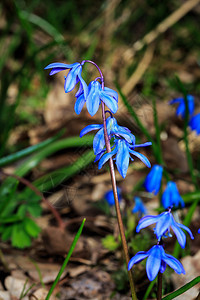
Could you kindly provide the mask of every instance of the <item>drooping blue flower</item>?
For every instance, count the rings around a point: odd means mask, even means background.
[[[122,177],[125,178],[126,176],[129,164],[129,159],[134,160],[131,156],[131,154],[136,156],[137,157],[148,167],[152,166],[151,165],[149,161],[143,154],[139,153],[134,150],[137,147],[148,146],[152,144],[148,142],[143,144],[138,145],[129,143],[125,140],[121,138],[115,138],[114,141],[113,150],[109,153],[105,153],[104,149],[102,152],[98,154],[95,161],[99,160],[100,158],[98,168],[101,169],[104,164],[112,157],[115,156],[114,160],[115,160],[116,165],[119,172]]]
[[[179,204],[183,207],[185,206],[184,202],[180,195],[175,182],[169,181],[167,184],[166,188],[162,196],[162,200],[161,198],[162,204],[165,209],[169,207],[174,206],[178,207],[179,205]]]
[[[138,213],[140,218],[142,215],[147,213],[147,210],[143,202],[142,203],[142,199],[140,197],[136,196],[135,198],[134,196],[135,205],[133,209],[132,208],[132,213]]]
[[[163,171],[163,167],[158,165],[154,165],[151,170],[147,176],[145,180],[144,185],[147,191],[155,194],[155,196],[158,192],[160,188],[162,176]]]
[[[115,204],[114,193],[113,195],[113,190],[109,190],[104,196],[105,199],[109,205],[109,206],[113,206]],[[120,202],[122,197],[121,194],[121,189],[117,187],[117,193],[119,202]]]
[[[199,227],[198,232],[200,235],[200,229]]]
[[[183,118],[185,117],[186,109],[185,102],[184,98],[183,98],[179,97],[181,98],[176,98],[170,101],[169,104],[179,103],[179,104],[176,111],[176,115],[179,116],[179,115]],[[190,117],[193,114],[194,110],[194,97],[191,95],[187,95],[188,106],[188,110]]]
[[[171,212],[171,210],[169,210],[169,211],[161,213],[161,214],[157,216],[153,216],[151,215],[145,216],[141,219],[140,220],[137,227],[136,228],[136,232],[138,232],[142,229],[150,225],[155,224],[156,224],[154,231],[158,240],[160,240],[163,236],[166,237],[171,236],[170,232],[170,228],[171,228],[176,236],[178,241],[182,248],[184,248],[186,243],[186,238],[185,233],[181,230],[183,229],[187,231],[192,239],[194,239],[192,233],[188,227],[182,224],[176,222]]]
[[[135,256],[131,258],[128,264],[128,270],[130,270],[133,266],[133,265],[138,263],[142,261],[143,259],[147,258],[146,267],[146,269],[147,275],[150,281],[153,281],[156,277],[158,273],[159,272],[163,273],[165,271],[167,263],[172,269],[173,267],[174,271],[178,274],[182,274],[181,273],[185,274],[185,271],[181,263],[175,258],[171,255],[165,253],[163,246],[159,245],[154,245],[148,252],[142,251],[138,252]]]
[[[75,112],[79,115],[81,111],[85,103],[86,103],[87,109],[91,116],[95,115],[98,110],[101,103],[101,101],[105,103],[106,106],[110,109],[112,113],[116,113],[118,109],[118,96],[117,92],[109,88],[105,87],[103,91],[101,84],[97,81],[93,80],[95,81],[91,81],[88,87],[88,94],[87,98],[84,97],[84,93],[83,92],[76,95],[77,99],[75,105]]]
[[[143,144],[135,145],[135,137],[128,128],[124,127],[118,125],[116,120],[113,116],[106,119],[106,126],[109,139],[114,138],[112,149],[111,153],[106,153],[104,133],[104,129],[102,123],[101,125],[97,124],[90,125],[86,127],[81,131],[80,136],[81,138],[85,134],[93,130],[99,130],[95,136],[93,142],[93,147],[96,157],[95,161],[100,160],[98,166],[100,170],[105,162],[106,163],[109,159],[115,155],[116,165],[119,172],[124,179],[128,170],[129,162],[129,158],[134,159],[130,155],[132,154],[139,158],[139,159],[149,167],[151,166],[149,161],[144,155],[139,153],[134,150],[137,147],[148,146],[152,144],[149,142]]]
[[[191,129],[192,130],[196,131],[197,134],[200,134],[200,113],[196,115],[191,118],[189,122],[189,126]]]
[[[118,125],[116,119],[113,117],[108,117],[106,121],[106,126],[109,139],[110,139],[115,136],[119,136],[124,138],[124,139],[130,143],[135,143],[135,137],[130,131],[128,128],[121,126]],[[96,155],[100,153],[101,153],[105,146],[105,142],[103,124],[93,124],[85,127],[80,133],[80,137],[81,137],[91,131],[95,130],[99,130],[95,136],[93,142],[93,146],[94,154]]]
[[[65,80],[64,87],[65,93],[67,93],[73,90],[76,84],[80,82],[80,86],[79,90],[76,95],[77,96],[78,94],[78,96],[82,93],[83,93],[85,98],[87,98],[88,93],[88,89],[87,85],[83,79],[81,75],[82,69],[82,64],[78,63],[71,64],[57,63],[52,63],[45,67],[45,69],[51,69],[50,74],[48,75],[53,75],[61,71],[68,69],[70,69],[70,70],[67,76],[65,76]]]

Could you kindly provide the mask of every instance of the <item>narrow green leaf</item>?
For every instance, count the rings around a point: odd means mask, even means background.
[[[6,165],[10,164],[26,156],[31,154],[48,146],[53,142],[59,138],[63,133],[63,130],[62,129],[57,135],[42,142],[36,145],[31,146],[25,149],[19,151],[8,156],[1,158],[0,159],[0,167],[2,167]]]
[[[57,284],[61,276],[64,271],[71,256],[73,252],[77,242],[82,232],[84,224],[85,224],[86,219],[84,218],[80,227],[72,243],[67,256],[64,261],[63,265],[62,265],[58,274],[56,278],[47,295],[45,299],[45,300],[49,300],[50,296],[52,295],[53,291]]]
[[[164,300],[169,300],[173,299],[182,294],[191,288],[195,285],[200,282],[200,276],[197,277],[177,290],[171,293],[163,298],[161,299]]]

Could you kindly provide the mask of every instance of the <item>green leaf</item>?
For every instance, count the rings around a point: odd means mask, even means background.
[[[23,249],[23,248],[28,247],[31,245],[31,239],[30,237],[24,229],[22,224],[17,224],[13,226],[11,241],[12,242],[12,246]]]
[[[115,240],[115,239],[113,235],[107,235],[106,237],[102,239],[102,243],[105,248],[111,251],[112,251],[116,250],[119,246],[119,245]]]
[[[42,213],[42,209],[39,203],[32,203],[31,205],[27,205],[27,211],[34,217],[39,217],[41,214]]]
[[[17,216],[22,217],[20,218],[24,218],[26,214],[27,210],[27,206],[25,204],[21,204],[18,208],[17,212]]]
[[[173,292],[166,296],[167,297],[162,298],[162,300],[169,300],[173,299],[182,294],[191,288],[195,285],[200,282],[200,276],[197,277],[177,290]]]
[[[4,226],[4,229],[1,237],[3,241],[6,241],[11,238],[12,235],[13,225],[11,226],[12,225],[8,226]]]
[[[28,218],[25,218],[23,222],[25,231],[32,237],[36,238],[40,232],[41,231],[38,225],[31,219],[27,217]]]

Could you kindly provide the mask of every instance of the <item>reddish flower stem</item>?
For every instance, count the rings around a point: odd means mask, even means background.
[[[123,249],[124,254],[126,263],[127,268],[128,266],[129,258],[127,242],[126,241],[124,228],[120,209],[117,191],[117,187],[116,182],[114,167],[113,159],[111,157],[109,160],[109,165],[111,177],[112,187],[115,201],[115,205],[118,223]],[[105,142],[107,153],[111,153],[111,148],[109,139],[106,126],[105,105],[102,101],[102,114],[104,130],[104,134]],[[128,275],[131,289],[132,298],[133,300],[137,300],[132,273],[131,271],[132,270],[128,271]],[[100,69],[97,64],[92,61],[88,60],[86,60],[81,63],[83,64],[86,62],[88,62],[94,65],[95,65],[99,72],[101,77],[101,81],[102,89],[104,89],[104,80],[103,75]]]

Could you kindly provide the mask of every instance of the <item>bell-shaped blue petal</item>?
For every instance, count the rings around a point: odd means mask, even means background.
[[[110,96],[111,96],[116,100],[114,101],[118,102],[118,93],[115,91],[107,87],[104,87],[104,90],[106,93],[107,94]]]
[[[189,122],[189,126],[191,129],[192,130],[196,131],[197,134],[200,134],[200,113],[196,115],[191,118]]]
[[[169,181],[167,184],[166,188],[162,196],[162,199],[161,199],[163,207],[166,208],[173,206],[179,207],[177,206],[182,205],[180,206],[184,207],[184,202],[180,195],[175,182]]]
[[[127,144],[125,140],[118,140],[118,149],[116,157],[116,162],[117,168],[122,177],[125,178],[126,176],[129,164],[129,149]]]
[[[183,118],[185,117],[186,109],[185,101],[184,98],[177,98],[172,100],[168,103],[170,104],[179,103],[178,108],[177,106],[176,114],[177,116],[181,116]],[[188,109],[189,115],[192,115],[194,111],[194,97],[191,95],[187,95]]]
[[[138,252],[135,256],[131,258],[128,264],[128,270],[130,270],[133,266],[133,265],[138,263],[140,262],[147,257],[148,257],[148,253],[144,251],[139,251],[141,252]]]
[[[113,190],[109,190],[104,196],[105,199],[109,205],[109,206],[113,206],[115,204],[114,193],[113,195]],[[118,200],[120,203],[122,198],[121,191],[121,190],[118,186],[117,189]]]
[[[133,150],[129,149],[130,153],[134,155],[140,159],[146,166],[150,168],[151,166],[151,165],[149,161],[144,155]]]
[[[181,263],[175,258],[171,255],[164,253],[164,255],[162,255],[162,260],[172,268],[173,268],[176,273],[179,274],[185,274],[185,271]]]
[[[150,249],[148,259],[147,257],[146,267],[147,275],[150,281],[153,281],[156,277],[161,267],[162,251],[161,253],[160,246],[156,245]]]
[[[117,146],[116,146],[113,151],[110,152],[105,154],[104,155],[100,160],[98,166],[99,169],[101,169],[104,164],[113,156],[116,154],[118,149],[117,150]]]
[[[102,90],[100,94],[100,98],[111,111],[114,115],[117,112],[118,108],[118,104],[116,100],[111,96],[104,91]]]
[[[157,222],[159,218],[159,216],[152,216],[149,215],[145,216],[141,219],[140,219],[138,224],[136,228],[136,232],[138,232],[142,229],[147,227]]]
[[[83,107],[86,101],[84,95],[84,94],[83,92],[80,96],[79,94],[79,97],[77,97],[74,107],[74,109],[76,113],[77,114],[79,115],[82,110]]]
[[[151,170],[147,176],[145,180],[144,185],[147,191],[155,194],[155,195],[159,192],[161,184],[163,169],[163,167],[158,165],[154,165]]]
[[[89,85],[89,92],[86,101],[87,109],[91,116],[94,116],[98,110],[100,103],[100,97],[99,97],[101,86],[99,82],[97,81],[91,81]]]

